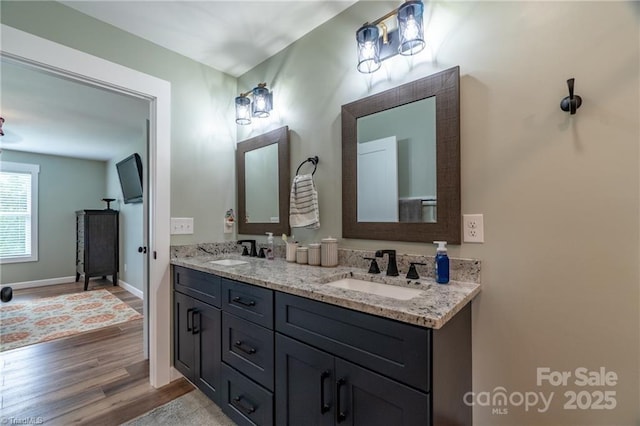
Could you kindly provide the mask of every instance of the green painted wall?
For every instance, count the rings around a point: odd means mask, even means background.
[[[142,203],[124,203],[116,166],[119,161],[134,153],[140,154],[143,165],[143,173],[148,173],[147,159],[148,157],[146,143],[144,136],[144,123],[140,130],[140,139],[131,141],[126,149],[114,155],[112,159],[106,163],[106,192],[109,198],[117,199],[112,206],[119,211],[120,270],[119,279],[142,291],[144,279],[143,270],[146,266],[145,261],[146,257],[137,252],[138,247],[145,245],[144,240],[144,212]]]
[[[491,406],[474,406],[474,424],[480,426],[521,425],[570,425],[637,424],[639,392],[640,232],[640,96],[640,10],[637,2],[456,2],[425,2],[427,49],[415,58],[396,57],[384,63],[382,69],[371,76],[356,72],[355,32],[365,21],[372,21],[398,6],[397,1],[361,1],[239,78],[239,87],[249,87],[257,81],[269,81],[274,91],[275,118],[262,131],[287,124],[291,130],[291,171],[308,156],[317,155],[321,159],[314,177],[319,195],[321,229],[316,231],[295,229],[295,238],[304,243],[341,234],[341,105],[457,65],[461,68],[462,213],[484,213],[485,243],[449,246],[450,256],[481,259],[483,291],[473,302],[473,391],[490,393],[501,385],[507,393],[535,391],[556,395],[547,411],[510,405],[507,414],[493,414]],[[594,370],[602,366],[620,377],[615,387],[578,387],[570,380],[567,386],[536,385],[537,367],[571,371],[583,367]],[[565,391],[616,391],[616,409],[564,409]],[[433,244],[341,239],[340,246],[375,249],[394,248],[401,253],[434,254]],[[583,105],[573,117],[559,109],[560,100],[567,95],[566,79],[576,77],[576,93],[583,97]],[[257,130],[241,129],[240,140]]]
[[[39,185],[39,214],[38,229],[39,261],[33,262],[0,265],[0,283],[4,284],[75,276],[75,254],[76,246],[75,211],[85,209],[103,209],[106,205],[100,200],[105,197],[106,183],[105,175],[106,166],[105,162],[20,152],[3,149],[0,160],[36,164],[40,164]]]
[[[372,77],[356,72],[354,33],[363,22],[373,20],[399,5],[397,1],[362,1],[239,78],[238,87],[251,88],[258,81],[267,81],[274,90],[275,111],[269,120],[238,130],[238,141],[287,124],[291,130],[291,172],[309,155],[321,157],[315,177],[319,193],[322,229],[315,231],[296,231],[296,237],[303,242],[341,234],[341,105],[456,65],[461,67],[462,212],[485,214],[485,244],[450,246],[450,256],[482,259],[483,292],[473,301],[473,342],[474,392],[489,392],[501,385],[511,392],[555,392],[555,398],[547,412],[511,406],[506,415],[494,415],[490,407],[474,406],[474,425],[574,425],[635,424],[638,420],[640,353],[639,345],[640,169],[640,103],[640,16],[636,2],[428,2],[426,52],[413,59],[394,58]],[[172,83],[172,215],[195,217],[195,235],[172,239],[174,243],[222,240],[222,214],[234,202],[233,147],[236,131],[231,107],[236,85],[234,79],[54,3],[3,2],[1,22],[168,80]],[[618,375],[615,410],[565,410],[563,391],[585,388],[536,386],[536,372],[539,367],[570,371],[580,367],[596,369],[602,366]],[[362,248],[394,248],[403,253],[434,254],[433,245],[369,240],[340,240],[342,246]],[[583,96],[584,105],[574,117],[559,110],[558,103],[566,94],[566,78],[576,77],[576,93]]]
[[[194,217],[195,235],[172,236],[172,244],[182,244],[224,240],[223,221],[225,211],[235,206],[235,157],[236,125],[233,119],[233,101],[237,91],[235,78],[128,33],[53,1],[1,1],[0,21],[4,24],[171,82],[172,129],[171,136],[171,170],[164,171],[171,174],[171,215],[177,217]]]

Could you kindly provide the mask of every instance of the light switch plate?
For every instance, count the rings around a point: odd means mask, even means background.
[[[172,235],[185,234],[193,234],[194,230],[194,218],[171,218],[170,226]]]
[[[483,214],[463,214],[463,242],[472,243],[484,243]]]

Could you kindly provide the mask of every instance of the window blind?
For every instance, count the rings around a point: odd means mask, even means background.
[[[5,162],[0,162],[0,262],[20,262],[37,260],[37,182],[39,169],[39,165]]]
[[[31,181],[32,177],[31,173],[26,173],[6,172],[0,172],[0,234],[2,237],[0,241],[0,257],[27,256],[31,256]]]

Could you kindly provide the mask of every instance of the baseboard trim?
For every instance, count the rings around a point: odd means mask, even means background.
[[[140,299],[143,299],[143,292],[139,289],[121,280],[118,280],[118,285],[131,293]]]
[[[15,290],[37,287],[47,286],[68,283],[75,282],[75,276],[70,276],[66,277],[55,278],[40,280],[28,281],[13,283],[1,284],[0,287],[11,287]]]
[[[183,377],[184,377],[176,368],[172,366],[170,370],[170,381],[172,382]]]

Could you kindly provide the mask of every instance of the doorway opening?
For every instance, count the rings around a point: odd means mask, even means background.
[[[168,170],[170,170],[170,83],[160,79],[65,46],[40,38],[2,24],[3,42],[0,53],[5,58],[42,69],[68,79],[147,100],[150,106],[148,160],[148,182],[146,194],[148,230],[147,240],[148,277],[145,291],[147,310],[145,314],[145,323],[148,328],[149,379],[152,386],[159,387],[169,383],[171,376],[170,337],[170,288],[169,254],[170,244],[169,222],[170,212],[170,183]]]

